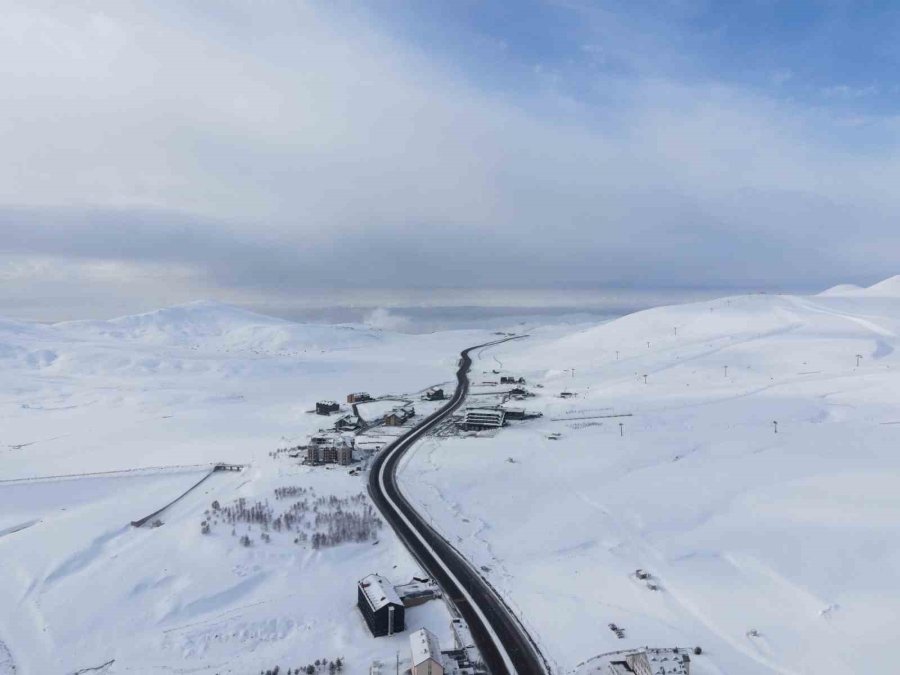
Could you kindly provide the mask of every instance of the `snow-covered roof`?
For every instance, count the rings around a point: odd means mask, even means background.
[[[440,664],[442,662],[439,642],[436,636],[425,628],[423,628],[410,635],[410,642],[413,666],[417,666],[430,658]]]
[[[414,577],[411,581],[404,584],[395,585],[395,589],[401,597],[406,597],[426,593],[433,593],[438,590],[438,586],[433,580],[426,578],[418,578]]]
[[[401,407],[396,407],[390,410],[386,415],[395,415],[402,418],[412,416],[414,413],[413,409],[408,406],[399,406]]]
[[[373,610],[376,611],[389,604],[394,604],[402,606],[402,602],[394,587],[388,580],[381,576],[376,574],[371,574],[360,580],[359,585]]]
[[[455,618],[451,620],[451,628],[454,634],[458,648],[466,648],[474,646],[474,641],[467,623],[462,618]]]
[[[653,650],[649,649],[644,652],[654,675],[684,675],[687,671],[685,667],[684,660],[685,656],[674,650],[659,649]]]

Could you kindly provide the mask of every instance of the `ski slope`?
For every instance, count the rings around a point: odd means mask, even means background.
[[[896,279],[859,291],[807,297],[752,295],[643,311],[606,324],[561,334],[559,329],[537,330],[530,340],[504,345],[472,366],[485,379],[498,379],[493,370],[526,377],[536,397],[517,404],[545,415],[536,421],[516,422],[500,431],[424,443],[408,458],[400,478],[401,487],[509,600],[560,672],[570,672],[592,656],[631,646],[702,646],[704,654],[694,658],[692,673],[732,675],[893,672],[900,613],[900,369],[896,351],[900,326],[900,284]],[[633,575],[640,568],[651,573],[655,591]],[[606,627],[610,622],[626,629],[621,639]]]

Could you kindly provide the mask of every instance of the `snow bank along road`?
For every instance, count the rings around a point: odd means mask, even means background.
[[[426,523],[400,492],[396,479],[396,468],[403,454],[420,438],[455,411],[465,399],[469,389],[468,372],[471,362],[470,352],[518,338],[514,337],[475,346],[463,351],[457,375],[457,388],[448,403],[386,448],[374,461],[369,478],[369,492],[376,505],[406,546],[425,569],[440,585],[445,595],[455,606],[468,624],[478,647],[490,671],[496,675],[504,673],[546,673],[547,669],[541,656],[522,626],[492,589],[462,556],[459,552]]]

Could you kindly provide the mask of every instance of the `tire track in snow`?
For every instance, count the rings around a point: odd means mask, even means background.
[[[10,651],[4,642],[0,641],[0,675],[17,675],[17,666]]]
[[[794,297],[792,300],[795,305],[800,308],[810,312],[828,315],[843,319],[861,326],[878,335],[885,337],[897,337],[894,332],[876,323],[868,318],[852,314],[841,312],[827,308],[809,301]],[[871,317],[878,319],[883,319],[883,317]]]

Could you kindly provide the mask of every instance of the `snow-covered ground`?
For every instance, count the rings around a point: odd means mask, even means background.
[[[560,672],[568,672],[597,654],[642,645],[704,648],[693,662],[693,673],[738,675],[783,674],[848,674],[897,671],[896,640],[900,632],[900,421],[900,278],[865,289],[843,286],[814,297],[751,295],[643,311],[600,326],[568,332],[550,328],[482,354],[473,366],[474,380],[498,378],[497,372],[525,376],[535,397],[521,404],[545,416],[474,437],[428,440],[404,462],[400,485],[509,600]],[[625,630],[621,639],[608,626],[611,622]],[[634,575],[639,568],[653,575],[644,581]]]
[[[212,303],[198,303],[116,320],[43,325],[0,321],[0,673],[55,675],[106,664],[105,673],[255,673],[280,664],[281,671],[343,656],[346,673],[367,673],[373,659],[393,664],[397,651],[407,654],[406,635],[374,640],[355,608],[357,579],[377,571],[400,583],[419,570],[388,528],[378,531],[377,542],[347,543],[318,550],[294,542],[294,534],[271,532],[271,543],[263,543],[258,526],[250,526],[251,547],[238,543],[248,525],[215,525],[207,536],[200,530],[214,499],[224,508],[237,500],[268,501],[278,516],[293,500],[276,500],[275,488],[305,487],[308,497],[350,498],[365,491],[365,479],[340,468],[308,468],[282,454],[273,459],[271,451],[303,442],[309,434],[335,420],[307,413],[318,399],[341,399],[350,391],[366,390],[374,394],[410,394],[452,378],[459,350],[487,336],[477,330],[413,337],[357,327],[299,325]],[[217,472],[161,516],[162,527],[132,528],[130,522],[155,511],[207,475],[210,463],[221,461],[250,465],[241,473]],[[449,642],[449,614],[439,601],[409,610],[410,627],[426,626]]]
[[[894,640],[900,632],[900,368],[896,352],[900,327],[900,281],[892,279],[868,289],[841,285],[819,296],[743,296],[644,311],[601,325],[536,329],[529,338],[481,352],[473,367],[473,382],[523,375],[535,397],[518,404],[544,417],[473,437],[428,438],[405,459],[400,485],[505,596],[561,674],[601,653],[638,646],[704,648],[692,661],[694,675],[729,675],[894,672]],[[365,478],[337,468],[308,468],[273,450],[295,445],[332,420],[307,413],[318,399],[336,399],[356,390],[413,398],[428,386],[451,381],[460,349],[492,337],[484,330],[406,336],[359,327],[299,325],[206,302],[115,320],[42,325],[0,321],[0,673],[64,675],[99,666],[104,673],[251,673],[343,657],[348,673],[365,673],[376,658],[390,665],[409,650],[405,635],[373,640],[355,609],[357,579],[373,571],[404,582],[418,570],[389,529],[378,530],[377,541],[314,549],[291,532],[273,532],[265,544],[258,526],[226,524],[225,509],[267,501],[278,516],[295,498],[277,499],[277,488],[304,488],[303,499],[335,497],[357,509]],[[218,460],[249,465],[242,473],[216,472],[160,516],[161,527],[131,528],[130,521],[148,515],[201,480]],[[409,628],[427,627],[449,643],[448,612],[432,601],[408,612]]]

